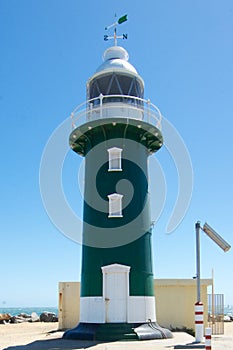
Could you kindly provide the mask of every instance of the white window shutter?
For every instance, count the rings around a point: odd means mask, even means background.
[[[108,149],[109,157],[109,167],[108,171],[122,171],[121,162],[121,157],[122,149],[120,148],[115,147]]]
[[[109,214],[108,216],[109,218],[114,217],[122,217],[122,201],[123,195],[116,193],[112,193],[114,194],[108,195],[109,203]]]

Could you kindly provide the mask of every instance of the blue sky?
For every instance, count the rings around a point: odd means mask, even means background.
[[[195,222],[199,219],[203,225],[206,220],[232,245],[233,203],[232,181],[233,177],[232,153],[233,77],[233,4],[231,0],[181,0],[145,1],[142,6],[141,1],[41,0],[0,0],[1,64],[0,69],[1,157],[1,237],[0,306],[53,306],[57,304],[58,282],[80,280],[81,247],[68,239],[55,228],[46,213],[41,200],[39,184],[39,168],[44,147],[55,128],[66,119],[74,108],[85,100],[85,83],[101,63],[103,51],[113,43],[103,41],[105,26],[111,24],[115,13],[119,16],[128,13],[128,21],[117,28],[120,32],[128,32],[128,40],[119,42],[129,53],[131,62],[145,81],[145,97],[151,99],[181,135],[189,151],[193,166],[194,184],[191,202],[183,221],[173,233],[165,234],[166,226],[175,203],[178,189],[178,179],[175,164],[164,146],[156,156],[165,174],[167,193],[164,209],[153,231],[154,274],[158,278],[192,278],[195,274]],[[201,237],[201,278],[210,278],[213,267],[215,276],[215,293],[225,293],[225,304],[233,304],[233,281],[232,274],[233,252],[224,253],[203,233]],[[70,150],[63,168],[64,192],[73,209],[81,216],[82,202],[77,183],[77,172],[82,160]]]

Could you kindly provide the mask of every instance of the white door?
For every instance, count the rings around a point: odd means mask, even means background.
[[[106,266],[102,268],[103,272],[103,295],[105,302],[105,307],[106,323],[127,322],[127,306],[129,291],[129,267],[122,265],[114,264],[112,265]]]

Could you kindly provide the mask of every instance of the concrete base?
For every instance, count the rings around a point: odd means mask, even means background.
[[[139,324],[131,323],[106,323],[102,324],[90,323],[79,323],[78,326],[65,332],[63,336],[64,339],[89,340],[113,341],[120,340],[140,340],[163,339],[172,338],[173,336],[170,330],[160,327],[155,321],[150,323]]]

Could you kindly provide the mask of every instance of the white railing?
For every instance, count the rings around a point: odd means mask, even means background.
[[[101,96],[86,101],[75,108],[75,110],[71,113],[72,125],[72,130],[83,124],[87,122],[100,119],[111,118],[122,118],[142,120],[155,126],[161,130],[161,123],[162,117],[161,113],[157,107],[152,103],[148,100],[142,99],[138,97],[126,95],[99,95]]]

